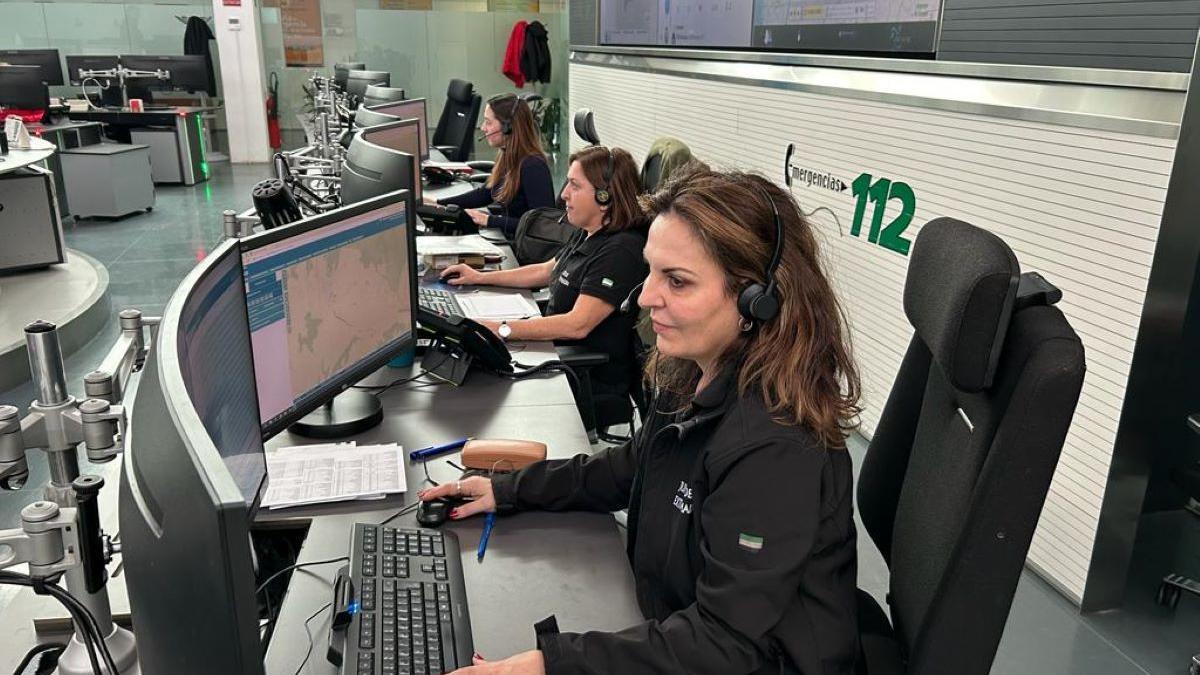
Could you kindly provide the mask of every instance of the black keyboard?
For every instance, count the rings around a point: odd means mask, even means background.
[[[431,530],[402,529],[358,522],[354,529],[351,552],[351,577],[360,607],[347,630],[346,651],[340,672],[347,675],[435,675],[471,665],[473,646],[458,539],[454,533]]]
[[[453,293],[449,291],[425,287],[420,287],[418,291],[418,300],[420,307],[445,317],[458,316],[463,316],[464,314]]]

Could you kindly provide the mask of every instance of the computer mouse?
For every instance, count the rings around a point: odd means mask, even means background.
[[[416,520],[421,526],[433,528],[441,526],[449,517],[451,506],[448,501],[439,499],[421,502],[417,508],[416,515]]]
[[[440,281],[447,283],[452,279],[456,279],[462,276],[461,272],[455,271],[441,276]]]

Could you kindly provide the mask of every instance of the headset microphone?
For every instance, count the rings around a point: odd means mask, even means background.
[[[637,305],[638,297],[645,282],[643,281],[635,285],[625,299],[620,303],[619,310],[621,314],[629,314]]]

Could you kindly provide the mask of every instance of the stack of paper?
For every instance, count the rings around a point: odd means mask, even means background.
[[[507,292],[478,291],[473,293],[459,293],[455,296],[465,315],[469,318],[477,320],[507,320],[522,319],[540,316],[540,311],[536,303],[519,293]]]
[[[284,508],[304,505],[362,499],[377,499],[407,490],[402,446],[391,444],[358,446],[352,443],[281,447],[266,452],[268,487],[261,504],[268,508]]]
[[[477,235],[447,236],[437,236],[427,235],[416,238],[418,255],[425,256],[456,255],[480,255],[491,258],[502,258],[505,254],[496,245]]]

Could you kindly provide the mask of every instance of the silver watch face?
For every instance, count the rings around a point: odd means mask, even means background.
[[[502,338],[507,338],[511,333],[511,326],[507,324],[501,324],[498,330],[499,334]]]

